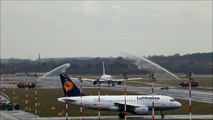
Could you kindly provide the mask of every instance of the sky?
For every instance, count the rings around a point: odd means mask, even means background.
[[[1,1],[1,58],[21,58],[34,59],[38,58],[38,53],[43,58],[76,57],[117,57],[121,51],[127,51],[137,55],[145,56],[154,55],[164,55],[166,56],[178,53],[182,55],[185,54],[195,53],[212,52],[212,0],[202,1],[99,1],[94,1]]]

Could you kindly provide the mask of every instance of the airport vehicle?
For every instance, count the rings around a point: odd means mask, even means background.
[[[179,84],[179,85],[183,87],[188,87],[189,85],[190,82],[192,87],[196,87],[200,84],[199,83],[198,81],[194,81],[194,79],[192,77],[192,72],[190,72],[183,78],[187,78],[189,80],[183,81]]]
[[[93,82],[93,85],[99,85],[100,86],[102,84],[108,84],[108,86],[113,85],[111,86],[115,86],[115,82],[116,83],[119,85],[123,84],[121,83],[126,79],[114,79],[111,75],[105,74],[105,70],[104,61],[103,64],[103,75],[99,78],[94,78],[88,79],[82,78],[83,81],[86,81]],[[128,80],[142,80],[142,78],[128,78]],[[74,78],[72,79],[77,79],[75,78]]]
[[[168,90],[170,88],[167,86],[163,86],[165,87],[161,87],[161,90]]]
[[[197,87],[199,84],[199,82],[192,80],[187,80],[189,81],[184,81],[179,84],[180,86],[184,87],[188,87],[189,85],[190,82],[192,87]]]
[[[84,107],[92,109],[96,109],[101,108],[101,110],[118,111],[120,112],[119,116],[120,118],[124,118],[127,113],[128,112],[133,114],[142,115],[146,115],[152,108],[152,100],[154,99],[154,105],[155,110],[161,111],[162,115],[164,110],[169,110],[176,109],[181,107],[181,104],[173,98],[168,96],[158,95],[153,95],[155,96],[149,95],[126,95],[126,97],[123,95],[116,95],[96,96],[87,96],[80,92],[79,88],[78,88],[66,74],[61,74],[60,77],[62,83],[62,87],[65,95],[65,97],[58,98],[58,101],[62,102],[66,102],[72,104],[80,106],[81,104]],[[126,111],[124,111],[125,104],[126,102]]]
[[[29,82],[19,82],[18,84],[17,82],[17,87],[20,88],[34,88],[35,87],[35,83]]]

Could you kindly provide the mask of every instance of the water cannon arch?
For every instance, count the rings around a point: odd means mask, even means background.
[[[180,78],[175,75],[168,70],[153,62],[144,57],[140,57],[136,55],[132,54],[128,52],[121,52],[120,55],[120,57],[124,57],[122,58],[127,59],[131,61],[136,65],[139,70],[146,70],[151,72],[153,78],[155,72],[166,73],[172,76],[176,79],[180,80]],[[154,84],[152,80],[152,90],[151,88],[152,94],[152,120],[155,120],[155,113],[154,115],[155,111],[154,108],[155,104],[154,99]],[[163,116],[165,115],[161,112],[161,113]],[[126,91],[125,89],[125,93],[126,95]]]

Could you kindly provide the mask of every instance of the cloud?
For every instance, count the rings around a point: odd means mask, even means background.
[[[125,8],[119,5],[115,5],[110,8],[111,12],[110,10],[111,14],[112,12],[113,18],[112,20],[115,22],[120,22],[121,21],[123,17],[126,17],[124,16],[128,14],[128,13]]]
[[[82,6],[81,9],[84,14],[90,16],[98,15],[100,13],[100,9],[99,4],[95,1],[84,1]]]

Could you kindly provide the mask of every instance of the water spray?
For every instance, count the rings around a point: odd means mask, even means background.
[[[38,81],[48,76],[53,75],[58,75],[62,73],[65,73],[66,69],[71,65],[69,63],[65,63],[67,64],[64,64],[54,69],[49,72],[48,72],[37,80]]]
[[[138,69],[145,69],[149,71],[152,71],[153,68],[155,71],[158,70],[163,71],[174,77],[179,80],[181,79],[166,69],[155,63],[149,60],[144,57],[140,57],[130,53],[126,52],[121,52],[120,55],[121,53],[121,57],[131,60],[135,63],[134,64],[138,66]]]
[[[69,63],[65,63],[67,64],[64,64],[52,70],[51,71],[46,73],[46,74],[39,78],[34,82],[36,83],[35,90],[35,103],[36,101],[35,106],[36,109],[38,107],[38,103],[36,102],[38,99],[37,94],[38,96],[37,87],[36,89],[37,85],[38,81],[39,81],[46,77],[53,75],[58,75],[64,73],[65,73],[66,69],[71,65]],[[66,101],[66,120],[68,120],[68,110],[67,97],[65,103]],[[26,107],[25,110],[27,110],[27,96],[28,98],[27,93],[27,87],[26,90],[26,95],[25,99],[26,97],[25,102]],[[38,113],[37,109],[36,111],[35,109],[35,114]],[[27,83],[27,79],[28,79],[26,74],[26,81]],[[67,96],[67,88],[66,90],[66,98]]]

